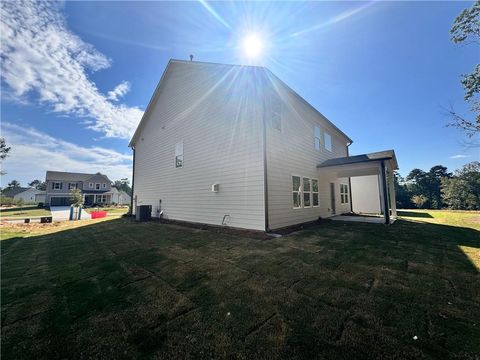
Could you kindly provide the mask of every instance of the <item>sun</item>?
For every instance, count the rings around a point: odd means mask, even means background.
[[[257,58],[261,55],[264,47],[262,39],[256,34],[252,34],[248,35],[244,38],[242,43],[244,52],[247,57],[252,59]]]

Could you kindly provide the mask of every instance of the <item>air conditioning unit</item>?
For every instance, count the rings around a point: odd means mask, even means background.
[[[211,191],[214,192],[219,192],[219,184],[213,184],[211,188]]]

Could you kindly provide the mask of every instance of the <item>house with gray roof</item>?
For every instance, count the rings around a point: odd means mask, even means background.
[[[129,145],[133,150],[133,211],[140,205],[151,205],[153,216],[182,221],[267,231],[351,212],[356,207],[352,202],[352,192],[374,194],[358,201],[377,204],[374,209],[383,214],[383,221],[387,223],[396,215],[393,171],[399,168],[393,150],[350,156],[349,148],[353,140],[297,93],[265,67],[221,64],[171,59],[167,65]],[[357,189],[352,189],[352,178],[363,178],[369,180],[356,184]],[[362,126],[366,126],[368,119],[361,119]],[[358,203],[359,212],[364,208]]]
[[[53,171],[46,171],[46,205],[53,206],[67,206],[71,204],[71,190],[76,189],[80,190],[84,198],[84,206],[112,204],[114,202],[112,198],[112,182],[106,175],[99,173],[94,174]]]
[[[45,192],[32,187],[19,187],[15,188],[7,188],[2,191],[2,196],[12,198],[15,200],[22,200],[26,203],[35,203],[42,202],[43,199],[42,196]]]

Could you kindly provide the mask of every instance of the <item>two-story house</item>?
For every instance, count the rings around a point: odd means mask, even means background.
[[[349,156],[348,148],[352,141],[348,136],[267,69],[263,67],[243,66],[171,60],[167,66],[129,146],[133,149],[134,156],[132,205],[152,205],[152,216],[162,216],[168,219],[268,231],[352,211],[352,191],[350,178],[354,176],[369,176],[372,180],[361,186],[376,189],[378,196],[371,201],[377,201],[387,224],[390,216],[390,203],[395,216],[395,207],[392,172],[397,166],[394,152],[390,151],[354,156]]]
[[[70,205],[71,201],[71,189],[80,189],[84,198],[84,204],[87,206],[95,204],[110,204],[112,201],[112,188],[110,179],[105,175],[99,173],[91,174],[53,171],[46,171],[46,195],[45,204],[51,206],[63,206]]]

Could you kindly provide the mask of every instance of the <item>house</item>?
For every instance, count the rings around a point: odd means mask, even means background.
[[[349,147],[353,140],[266,68],[174,60],[170,60],[129,145],[134,154],[132,208],[141,205],[152,205],[152,216],[162,216],[167,219],[268,231],[332,216],[352,211],[351,177],[370,176],[371,186],[380,188],[381,197],[371,200],[378,202],[386,224],[396,213],[392,173],[398,167],[393,150],[349,157]]]
[[[66,206],[71,204],[70,194],[72,189],[80,189],[84,199],[84,205],[89,206],[97,204],[109,204],[113,203],[112,198],[113,195],[111,181],[107,176],[100,173],[92,174],[68,172],[50,171],[46,171],[46,195],[45,204],[51,206]]]
[[[7,188],[2,191],[2,196],[13,198],[14,200],[18,200],[22,199],[26,203],[38,203],[39,195],[45,192],[32,187],[18,187],[16,188]]]
[[[118,190],[115,186],[112,186],[111,191],[112,195],[111,196],[111,203],[119,205],[130,205],[131,201],[131,196],[126,193],[126,192],[122,190]]]

